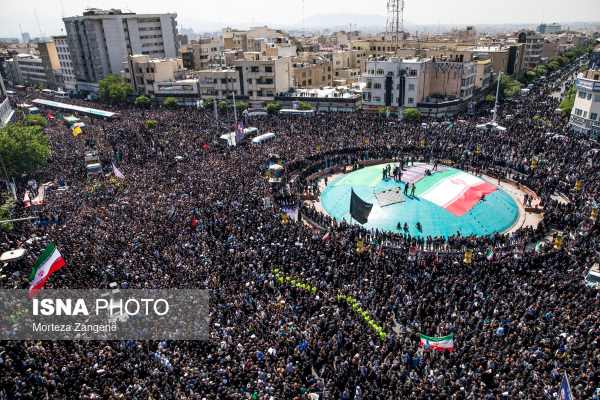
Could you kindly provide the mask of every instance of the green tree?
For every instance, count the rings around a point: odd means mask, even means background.
[[[50,148],[47,136],[43,132],[41,127],[37,126],[27,126],[19,124],[10,124],[0,130],[0,156],[3,160],[6,168],[6,173],[10,176],[18,176],[31,173],[46,165],[48,157],[50,156]]]
[[[495,101],[495,96],[490,94],[489,94],[485,96],[484,101],[488,103],[494,103]]]
[[[547,66],[548,70],[553,71],[555,71],[559,69],[560,68],[560,64],[556,61],[552,61],[547,64]]]
[[[542,65],[537,65],[534,69],[535,74],[538,76],[543,76],[547,74],[547,70],[546,66]]]
[[[152,119],[149,119],[144,121],[145,126],[149,129],[152,129],[156,127],[158,123],[156,120]]]
[[[266,109],[269,114],[276,114],[280,111],[282,107],[280,102],[276,101],[266,102]]]
[[[0,207],[0,220],[4,220],[11,219],[13,215],[13,211],[16,204],[14,198],[9,196]],[[0,224],[0,229],[6,232],[12,231],[13,227],[13,222],[8,222]]]
[[[237,111],[237,112],[241,112],[245,111],[248,107],[248,103],[243,101],[236,101],[235,103]]]
[[[218,109],[221,113],[225,113],[226,112],[228,108],[228,104],[227,101],[223,100],[220,101],[219,100],[217,105]]]
[[[298,106],[300,110],[312,110],[313,108],[313,106],[309,103],[304,101],[300,101]]]
[[[48,123],[47,119],[44,117],[40,115],[30,114],[32,115],[27,115],[24,119],[25,125],[32,126],[46,127]]]
[[[125,79],[118,75],[112,74],[99,81],[99,97],[104,101],[112,103],[123,103],[127,101],[128,96],[133,93],[133,89],[131,85],[125,81]]]
[[[215,103],[215,98],[213,97],[207,97],[203,99],[203,108],[207,109],[215,107],[213,105],[214,101]]]
[[[165,107],[173,109],[174,108],[178,106],[177,99],[174,97],[167,97],[163,100],[163,104]]]
[[[519,93],[521,87],[521,83],[515,80],[511,77],[507,75],[502,75],[500,83],[501,91],[502,96],[509,98],[514,96]]]
[[[137,106],[146,108],[147,107],[151,104],[151,99],[148,97],[144,95],[139,95],[141,96],[136,97],[135,101],[135,105]]]
[[[565,95],[559,106],[559,107],[564,114],[569,115],[570,115],[571,112],[574,105],[576,94],[576,89],[575,85],[574,85],[569,88],[565,94]]]
[[[403,112],[403,118],[408,121],[420,121],[421,117],[421,115],[420,111],[416,108],[406,108]]]

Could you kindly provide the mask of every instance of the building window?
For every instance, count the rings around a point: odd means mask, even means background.
[[[269,73],[273,72],[273,70],[272,66],[265,66],[265,72]]]
[[[596,102],[600,102],[600,95],[595,95],[594,100]]]
[[[581,109],[575,109],[575,113],[577,116],[581,116],[583,112]]]
[[[597,119],[598,114],[596,113],[591,113],[590,115],[590,119],[594,121],[598,120]]]
[[[414,102],[414,98],[410,97],[409,99],[408,97],[408,102],[409,104],[413,104]]]
[[[415,90],[415,85],[413,84],[409,84],[408,86],[408,90],[413,91]]]
[[[588,93],[587,98],[587,100],[591,100],[592,98],[592,93]]]
[[[251,72],[259,72],[259,67],[257,66],[252,66],[251,68]]]
[[[381,83],[374,83],[373,86],[374,89],[381,89]]]
[[[579,96],[581,99],[585,99],[586,97],[586,92],[581,91],[579,92]]]

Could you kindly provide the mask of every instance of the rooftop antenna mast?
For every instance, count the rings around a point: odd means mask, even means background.
[[[305,37],[306,35],[305,18],[305,0],[302,0],[302,37]]]
[[[404,30],[403,24],[404,16],[403,17],[404,12],[405,0],[387,0],[387,12],[386,33],[388,37],[392,36],[395,45],[396,53],[399,49],[400,39],[400,35]]]

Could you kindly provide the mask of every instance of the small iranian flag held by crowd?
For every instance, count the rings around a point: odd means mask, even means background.
[[[420,335],[420,339],[419,346],[426,350],[449,351],[453,351],[454,347],[453,334],[448,335],[443,337],[431,337],[421,334]]]
[[[41,254],[34,265],[30,277],[31,283],[29,289],[29,297],[34,297],[37,293],[37,292],[43,288],[46,282],[52,274],[62,268],[65,264],[65,260],[56,248],[51,242]]]

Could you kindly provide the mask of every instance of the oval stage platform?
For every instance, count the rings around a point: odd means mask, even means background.
[[[408,233],[413,236],[428,237],[447,237],[459,233],[463,236],[473,235],[485,236],[510,229],[519,216],[519,207],[511,196],[490,181],[454,168],[439,166],[438,171],[433,171],[433,166],[421,163],[417,163],[402,170],[402,182],[393,178],[383,179],[383,170],[388,164],[377,165],[364,168],[337,177],[326,186],[320,196],[321,207],[333,218],[359,224],[350,215],[351,190],[364,201],[373,205],[364,228],[399,233]],[[405,195],[404,188],[407,182],[416,186],[413,197],[410,189]],[[391,172],[398,165],[391,163]],[[403,230],[406,222],[409,231]],[[422,227],[418,230],[418,222]]]

